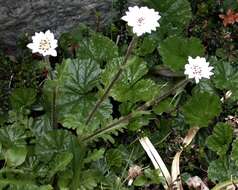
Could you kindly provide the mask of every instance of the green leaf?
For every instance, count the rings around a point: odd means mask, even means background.
[[[150,35],[151,36],[148,36],[144,37],[142,43],[140,44],[138,49],[137,52],[140,56],[145,56],[154,52],[157,46],[157,39]]]
[[[176,36],[171,36],[173,37],[169,37],[160,44],[159,49],[159,50],[161,57],[162,55],[163,63],[173,70],[176,71],[184,70],[185,63],[186,65],[188,61],[188,56],[196,57],[197,56],[202,56],[204,53],[204,48],[200,40],[196,38],[192,37],[193,38],[184,38]]]
[[[141,59],[137,57],[133,57],[132,59],[128,60],[127,66],[123,72],[121,76],[121,79],[117,81],[117,82],[114,86],[111,92],[111,96],[116,100],[122,102],[128,101],[134,103],[140,101],[147,101],[153,98],[158,91],[156,85],[152,80],[148,79],[142,79],[144,75],[146,75],[148,71],[148,69],[146,63]],[[104,72],[102,75],[102,82],[107,86],[112,79],[115,74],[118,70],[122,60],[121,58],[117,59],[114,59],[112,62],[108,63]]]
[[[140,116],[130,121],[127,127],[128,129],[132,131],[136,131],[143,127],[143,126],[147,126],[149,123],[151,119],[152,121],[153,117],[154,116],[148,115],[144,115]]]
[[[197,92],[199,93],[194,93],[185,104],[182,109],[185,119],[185,121],[193,127],[195,126],[200,127],[206,127],[210,123],[212,119],[220,114],[221,110],[220,100],[218,96],[214,94],[210,94],[206,92]]]
[[[225,90],[231,90],[232,93],[231,98],[237,100],[238,98],[238,74],[237,69],[236,69],[228,62],[220,62],[216,61],[214,65],[215,65],[213,81],[218,89]]]
[[[144,175],[138,176],[133,183],[134,186],[143,186],[153,184],[160,184],[162,180],[162,177],[160,176],[160,172],[159,170],[155,170],[147,169],[144,171]]]
[[[212,161],[209,165],[208,171],[208,175],[209,179],[210,179],[215,183],[224,181],[228,180],[232,178],[237,178],[238,176],[238,168],[233,161],[229,159],[225,159],[219,158],[218,160]]]
[[[22,108],[26,108],[30,106],[35,102],[37,93],[36,92],[34,89],[28,88],[17,88],[16,90],[15,88],[11,95],[10,99],[12,107],[16,110],[20,110]]]
[[[214,69],[215,74],[213,80],[217,88],[222,89],[231,89],[231,90],[235,87],[237,87],[238,83],[238,73],[234,67],[228,62],[216,62]]]
[[[238,167],[238,139],[235,141],[234,142],[232,145],[232,153],[231,157],[232,159],[236,164]]]
[[[157,92],[156,84],[152,80],[148,79],[143,79],[139,81],[134,83],[123,80],[116,84],[112,91],[112,97],[116,100],[122,102],[130,101],[130,102],[134,103],[140,101],[146,101],[150,100],[154,97]]]
[[[108,38],[104,36],[98,34],[94,34],[90,39],[86,39],[81,42],[80,42],[79,46],[80,46],[77,52],[77,57],[81,59],[92,59],[100,63],[105,61],[106,62],[111,60],[116,57],[118,57],[118,49],[114,42],[112,41]]]
[[[27,135],[24,129],[17,126],[10,126],[6,127],[0,128],[0,141],[3,146],[3,147],[8,149],[14,146],[22,146],[26,144],[25,138],[26,140],[27,136]]]
[[[53,187],[50,185],[45,185],[39,186],[35,185],[35,183],[34,181],[30,181],[25,179],[19,179],[7,178],[1,179],[0,177],[0,187],[4,188],[2,187],[6,186],[4,187],[8,186],[8,189],[11,190],[24,190],[22,189],[27,190],[53,190]]]
[[[98,81],[98,77],[101,71],[99,66],[95,61],[88,59],[81,60],[79,59],[68,59],[66,60],[65,61],[65,65],[62,66],[64,67],[61,72],[61,68],[59,66],[58,72],[60,72],[60,74],[63,84],[64,82],[63,87],[67,88],[63,90],[67,91],[68,90],[70,95],[70,92],[75,92],[79,94],[84,94],[89,92],[90,91],[97,85]],[[64,69],[66,68],[67,70]]]
[[[160,115],[165,112],[167,113],[173,111],[176,107],[174,103],[172,98],[168,98],[163,101],[159,103],[160,104],[155,106],[154,105],[153,110],[156,114]]]
[[[103,158],[105,151],[105,149],[101,148],[103,149],[98,149],[98,150],[96,149],[91,152],[88,153],[90,154],[88,154],[86,159],[83,161],[86,163],[88,163],[99,160],[99,159]]]
[[[49,174],[50,178],[54,176],[57,172],[65,170],[65,167],[66,169],[67,165],[69,165],[73,158],[73,154],[68,152],[63,152],[56,155],[56,156],[51,163],[50,168]]]
[[[24,163],[25,159],[26,159],[27,151],[26,147],[24,146],[19,146],[17,147],[13,147],[7,150],[5,154],[5,159],[7,163],[8,166],[11,167],[16,167]]]
[[[158,31],[158,36],[159,34],[162,38],[165,36],[170,36],[176,34],[182,34],[184,30],[189,23],[192,17],[192,14],[190,4],[188,0],[143,0],[151,6],[155,8],[160,13],[161,17],[160,22],[161,26],[157,29]]]
[[[102,73],[100,77],[101,81],[104,85],[104,86],[108,86],[115,75],[116,74],[123,63],[124,59],[124,57],[117,57],[119,58],[115,58],[106,64],[106,66]]]
[[[66,171],[62,172],[58,175],[58,186],[60,190],[70,190],[69,186],[71,185],[69,185],[72,181],[72,175],[73,175],[71,171],[70,173],[67,169]]]
[[[124,160],[123,159],[123,153],[118,149],[111,149],[106,152],[106,156],[107,162],[110,167],[114,167],[119,168],[122,166]]]
[[[238,9],[238,6],[237,1],[233,0],[224,0],[222,4],[222,5],[225,11],[226,10],[227,10],[231,8],[231,6],[233,10],[234,10]]]
[[[69,149],[71,142],[72,138],[69,132],[60,130],[53,130],[55,131],[50,131],[46,133],[45,132],[42,136],[38,136],[36,140],[35,150],[35,154],[43,161],[46,163],[53,159],[53,157],[57,155],[58,154],[64,153],[69,151]]]
[[[95,189],[95,188],[99,182],[100,178],[100,174],[99,172],[95,170],[89,169],[90,170],[83,171],[83,173],[80,180],[80,186],[77,188],[80,190],[91,190]]]
[[[51,123],[49,117],[48,118],[46,114],[43,115],[39,117],[34,118],[33,122],[31,126],[31,129],[34,134],[34,135],[38,136],[36,135],[42,134],[48,131],[51,131],[52,130]]]
[[[99,85],[99,77],[101,70],[99,66],[96,62],[89,59],[84,60],[74,59],[66,59],[62,65],[57,68],[57,78],[55,82],[58,84],[53,84],[49,81],[45,86],[45,94],[48,94],[48,100],[51,101],[52,99],[51,95],[53,94],[52,89],[56,86],[57,95],[56,96],[56,109],[58,120],[63,123],[66,116],[73,115],[77,115],[79,123],[84,123],[89,113],[95,105],[99,97],[93,90],[95,88]],[[107,99],[97,111],[93,120],[94,126],[98,126],[111,118],[112,107],[109,101]],[[68,124],[67,128],[74,128],[73,126],[71,127]],[[48,109],[46,110],[52,110],[49,106]]]
[[[210,149],[214,151],[220,156],[221,156],[225,155],[229,148],[230,144],[232,141],[233,136],[233,132],[232,127],[225,123],[218,123],[214,128],[212,135],[207,138],[207,144]]]
[[[85,125],[85,121],[89,113],[93,108],[95,105],[97,101],[97,95],[96,97],[91,96],[85,97],[80,100],[74,106],[72,103],[73,109],[68,111],[64,110],[64,114],[61,119],[61,123],[67,128],[71,129],[75,129],[78,135],[81,136],[86,136],[87,134],[92,132],[97,129],[100,125],[104,126],[111,120],[112,106],[109,101],[109,100],[104,101],[99,108],[92,119],[90,127],[89,127]]]
[[[133,183],[134,186],[144,186],[148,184],[148,179],[143,175],[139,176],[138,176]]]

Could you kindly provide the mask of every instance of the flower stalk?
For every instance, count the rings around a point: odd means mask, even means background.
[[[119,78],[124,70],[128,60],[132,52],[132,51],[137,39],[136,36],[134,36],[128,47],[124,60],[121,66],[118,71],[113,78],[111,82],[107,87],[104,93],[100,99],[97,102],[92,110],[89,114],[86,120],[86,125],[88,125],[96,112],[105,99],[107,98],[112,88]]]
[[[117,129],[121,128],[121,126],[120,124],[129,122],[129,121],[135,117],[135,116],[134,112],[132,112],[127,115],[122,117],[118,120],[113,122],[105,127],[95,131],[94,133],[90,135],[85,137],[86,138],[81,139],[81,141],[88,141],[106,133]],[[153,100],[145,103],[141,106],[136,109],[135,111],[144,111],[146,110],[153,105],[157,105],[158,104],[169,96],[177,90],[184,87],[188,82],[189,84],[190,80],[185,79],[176,84],[176,85],[160,96]]]
[[[51,125],[53,128],[57,128],[56,110],[56,87],[53,88],[52,98],[51,113]],[[49,72],[50,80],[54,80],[54,72],[52,68],[49,60],[49,56],[45,56],[44,59],[49,68]]]

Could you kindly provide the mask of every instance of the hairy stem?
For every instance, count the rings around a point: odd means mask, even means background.
[[[118,120],[114,122],[113,122],[104,128],[102,128],[94,132],[93,134],[86,137],[81,140],[83,141],[87,141],[101,135],[116,129],[121,128],[120,124],[128,122],[135,117],[135,116],[132,112],[127,115],[122,117]],[[190,81],[186,79],[185,79],[176,84],[176,85],[160,96],[151,101],[149,101],[144,104],[136,109],[136,111],[144,111],[146,110],[153,105],[157,105],[158,104],[163,100],[173,93],[178,89],[183,87]]]
[[[54,87],[52,97],[51,112],[51,125],[53,128],[57,128],[56,113],[56,87]],[[45,61],[48,65],[49,67],[49,71],[50,79],[53,80],[54,80],[54,75],[51,65],[50,66],[49,56],[45,56],[47,57],[44,57]]]
[[[133,37],[133,38],[128,47],[127,52],[124,59],[122,66],[120,67],[118,71],[113,78],[111,82],[107,87],[104,93],[100,99],[97,102],[92,110],[89,114],[86,120],[86,125],[88,125],[91,120],[96,112],[97,110],[103,102],[108,96],[110,91],[119,78],[122,73],[129,58],[131,54],[133,48],[136,41],[136,37]]]

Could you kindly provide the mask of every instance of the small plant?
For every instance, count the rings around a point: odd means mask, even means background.
[[[4,96],[0,98],[7,102],[0,111],[0,189],[7,190],[23,189],[28,190],[49,190],[53,189],[66,190],[109,190],[178,189],[203,187],[205,189],[224,189],[236,187],[238,174],[237,108],[238,92],[237,88],[238,80],[235,48],[237,44],[231,34],[237,27],[235,22],[226,20],[236,13],[230,11],[229,0],[212,7],[212,0],[207,2],[180,0],[144,0],[141,6],[129,7],[124,16],[115,20],[114,28],[120,23],[121,27],[108,37],[109,31],[100,32],[94,31],[85,25],[81,25],[69,32],[62,34],[58,40],[51,31],[35,33],[31,42],[27,41],[23,47],[24,55],[17,57],[9,57],[3,54],[0,58],[5,72],[1,91]],[[219,28],[218,34],[208,41],[215,28]],[[209,16],[210,13],[216,14],[216,18]],[[212,40],[220,41],[214,45]]]

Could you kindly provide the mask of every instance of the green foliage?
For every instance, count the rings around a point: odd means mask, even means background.
[[[145,56],[154,52],[157,46],[157,39],[155,37],[147,36],[146,36],[141,43],[138,48],[137,53],[138,54],[141,56]]]
[[[169,98],[165,100],[160,103],[160,104],[153,107],[153,111],[157,114],[160,115],[165,112],[168,113],[172,111],[176,108],[175,104],[171,98]]]
[[[36,99],[36,94],[37,96],[35,89],[27,88],[16,88],[12,93],[10,98],[12,107],[16,110],[20,110],[24,108],[28,108],[30,106],[34,103]]]
[[[185,104],[182,109],[186,122],[192,127],[196,126],[199,127],[207,127],[208,125],[214,117],[218,116],[221,111],[221,107],[219,98],[214,94],[210,94],[206,92],[198,92],[200,93],[193,94]]]
[[[8,166],[11,167],[15,167],[20,165],[25,161],[27,153],[27,151],[26,147],[22,146],[22,147],[17,146],[19,147],[14,147],[7,150],[5,154],[5,159],[7,163]]]
[[[89,152],[88,157],[87,155],[87,159],[83,162],[88,163],[99,160],[99,159],[103,158],[105,151],[105,149],[101,148],[103,149],[96,150],[96,149],[92,151],[94,152]]]
[[[54,158],[56,154],[67,152],[70,146],[71,138],[72,138],[69,133],[65,131],[58,130],[56,131],[50,131],[45,134],[41,135],[42,136],[37,137],[36,141],[37,141],[35,148],[35,154],[37,154],[40,159],[45,162],[48,162]]]
[[[114,42],[112,41],[108,38],[104,36],[97,34],[93,34],[91,38],[82,40],[79,45],[80,47],[77,52],[77,57],[81,59],[92,59],[99,62],[100,63],[104,61],[109,61],[113,59],[114,58],[118,57],[118,49]]]
[[[231,157],[234,162],[235,160],[235,162],[238,167],[238,140],[234,141],[232,145],[233,149],[232,148],[232,153]]]
[[[237,69],[228,62],[216,62],[215,69],[215,74],[213,82],[214,80],[215,85],[218,89],[225,90],[231,90],[232,94],[232,99],[236,100],[238,95],[238,90],[237,86],[238,82],[238,74]]]
[[[110,167],[114,167],[118,168],[122,167],[123,161],[123,155],[121,151],[117,149],[112,149],[108,151],[106,155],[106,158],[108,163]]]
[[[175,36],[171,36],[173,37],[169,37],[161,43],[160,42],[159,49],[160,55],[161,55],[163,59],[163,63],[173,70],[176,71],[184,70],[185,63],[186,65],[188,61],[188,56],[194,57],[198,56],[202,56],[204,54],[204,50],[203,45],[202,45],[200,40],[196,38],[186,38]]]
[[[170,36],[175,34],[179,34],[183,33],[184,28],[188,25],[192,17],[191,11],[191,7],[188,1],[186,0],[165,0],[167,1],[159,0],[144,0],[145,2],[153,7],[158,11],[159,11],[162,17],[160,22],[161,26],[158,30],[158,35],[162,36],[160,37]]]
[[[95,61],[88,59],[83,60],[77,59],[66,59],[57,69],[57,76],[56,80],[47,82],[45,85],[45,93],[48,97],[47,101],[48,100],[51,104],[46,105],[52,105],[52,89],[55,89],[56,93],[56,104],[57,116],[59,120],[66,123],[67,128],[71,128],[75,129],[75,121],[78,125],[78,127],[82,126],[86,118],[91,110],[95,104],[99,96],[91,91],[97,87],[99,80],[99,76],[101,71],[99,65]],[[111,105],[109,101],[105,101],[96,114],[93,121],[95,129],[100,123],[104,123],[106,120],[111,118]],[[50,106],[47,110],[51,110]],[[82,129],[77,132],[82,132]]]
[[[220,182],[225,181],[231,179],[231,177],[236,178],[238,177],[238,168],[233,161],[229,159],[225,159],[219,158],[218,160],[212,161],[209,165],[208,172],[208,176],[212,181],[216,183],[216,182]]]
[[[58,58],[49,57],[50,64],[36,54],[32,56],[28,50],[21,50],[15,55],[0,55],[1,86],[0,105],[0,189],[7,190],[54,190],[119,190],[160,189],[165,180],[159,170],[152,169],[152,164],[138,141],[142,134],[150,138],[169,169],[175,154],[181,149],[183,140],[191,126],[201,128],[192,142],[192,148],[186,148],[180,160],[181,176],[199,176],[204,182],[206,178],[209,189],[213,189],[213,184],[238,177],[237,102],[238,87],[237,66],[237,24],[231,24],[223,28],[221,14],[225,14],[228,9],[236,6],[237,2],[228,0],[222,2],[186,0],[144,0],[144,3],[158,11],[161,16],[160,25],[153,33],[138,37],[126,64],[124,62],[126,50],[132,37],[127,31],[120,18],[127,8],[127,2],[117,0],[111,4],[113,12],[116,4],[121,8],[110,14],[119,16],[110,18],[110,26],[103,28],[101,24],[107,23],[97,14],[98,29],[102,32],[96,32],[84,25],[80,25],[71,31],[63,34],[59,37]],[[185,65],[188,61],[188,57],[204,56],[210,63],[214,73],[210,80],[203,80],[198,84],[192,83],[183,76]],[[127,183],[129,178],[128,169],[134,165],[142,166],[143,170],[139,176],[135,176],[133,184],[129,187]],[[122,71],[117,81],[110,86],[118,70]],[[222,97],[229,89],[232,93],[232,97]],[[89,122],[88,119],[93,109],[97,110]],[[109,86],[109,93],[105,94]]]
[[[138,176],[134,182],[133,185],[138,186],[143,186],[153,184],[160,184],[162,179],[160,175],[160,171],[159,170],[155,170],[147,169],[144,171],[144,175]]]
[[[219,123],[214,127],[213,134],[207,138],[207,144],[210,149],[214,151],[220,156],[222,156],[226,154],[229,148],[230,144],[232,141],[233,135],[233,131],[231,127],[227,124],[223,123]]]
[[[143,76],[147,74],[148,70],[148,69],[145,62],[141,59],[137,57],[133,57],[128,61],[127,65],[128,65],[124,72],[122,74],[120,81],[117,82],[113,88],[111,92],[111,96],[116,100],[121,102],[125,102],[128,101],[132,103],[134,103],[140,101],[147,101],[153,98],[157,93],[157,89],[156,85],[152,80],[148,79],[143,79]],[[116,60],[115,60],[107,65],[105,70],[102,76],[102,80],[105,85],[107,85],[119,68],[121,62],[120,59]]]

